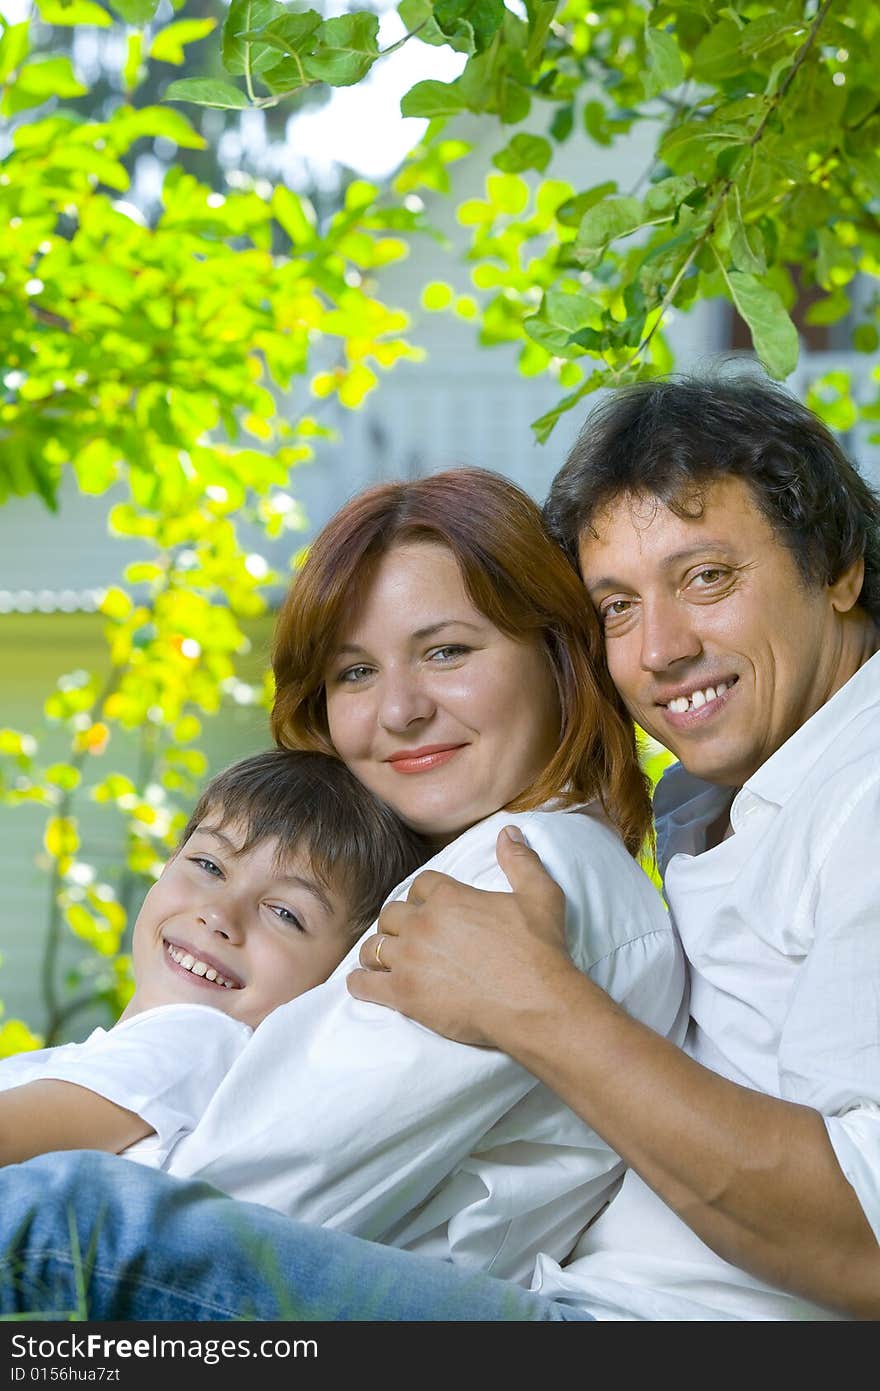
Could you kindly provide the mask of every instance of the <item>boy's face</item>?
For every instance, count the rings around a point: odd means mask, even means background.
[[[127,1014],[170,1003],[210,1004],[254,1028],[272,1009],[324,981],[353,944],[347,904],[341,894],[325,887],[313,872],[308,854],[295,850],[277,865],[278,843],[273,838],[239,854],[244,838],[241,828],[209,815],[166,865],[157,883],[148,891],[133,931],[133,957],[136,991]]]

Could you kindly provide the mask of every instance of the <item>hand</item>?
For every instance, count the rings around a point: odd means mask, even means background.
[[[556,968],[571,969],[565,949],[565,903],[563,893],[524,840],[510,837],[522,835],[515,827],[502,829],[496,847],[498,862],[512,887],[513,893],[481,891],[428,869],[414,879],[406,899],[387,904],[379,916],[378,932],[367,937],[360,948],[360,968],[348,976],[348,989],[353,996],[394,1008],[437,1032],[464,1043],[498,1047],[502,1021],[521,1016]]]

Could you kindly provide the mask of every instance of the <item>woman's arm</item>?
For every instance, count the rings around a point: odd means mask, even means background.
[[[499,858],[515,890],[511,896],[478,894],[430,873],[415,882],[412,901],[384,909],[379,928],[391,935],[381,954],[390,972],[358,971],[349,984],[355,993],[404,1011],[433,1028],[472,1043],[502,1048],[537,1076],[601,1134],[707,1245],[727,1260],[766,1281],[854,1317],[880,1317],[880,1247],[854,1191],[841,1170],[819,1111],[742,1087],[705,1068],[628,1014],[572,966],[562,944],[562,897],[531,850],[500,837]]]
[[[137,1141],[152,1133],[151,1127],[139,1116],[79,1085],[55,1080],[37,1080],[0,1092],[0,1165],[22,1162],[38,1154],[69,1149],[88,1149],[119,1153]]]

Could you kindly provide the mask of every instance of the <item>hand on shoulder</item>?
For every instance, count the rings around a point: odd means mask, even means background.
[[[348,987],[354,997],[393,1007],[438,1033],[475,1046],[496,1046],[498,1018],[527,1014],[539,985],[543,988],[554,973],[574,970],[565,951],[565,901],[561,888],[545,871],[541,862],[516,826],[502,829],[495,844],[498,861],[513,892],[491,892],[463,884],[445,874],[429,870],[417,875],[405,900],[388,903],[379,915],[378,932],[365,938],[360,951],[361,968],[348,976]]]

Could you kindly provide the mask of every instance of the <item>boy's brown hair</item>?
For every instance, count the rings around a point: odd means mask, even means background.
[[[227,767],[208,782],[182,834],[181,848],[205,820],[219,817],[222,825],[236,824],[245,834],[239,855],[270,839],[278,840],[280,865],[293,853],[304,851],[321,883],[346,897],[354,938],[374,922],[384,901],[393,888],[430,857],[428,845],[385,804],[360,783],[342,762],[327,754],[273,748]]]

